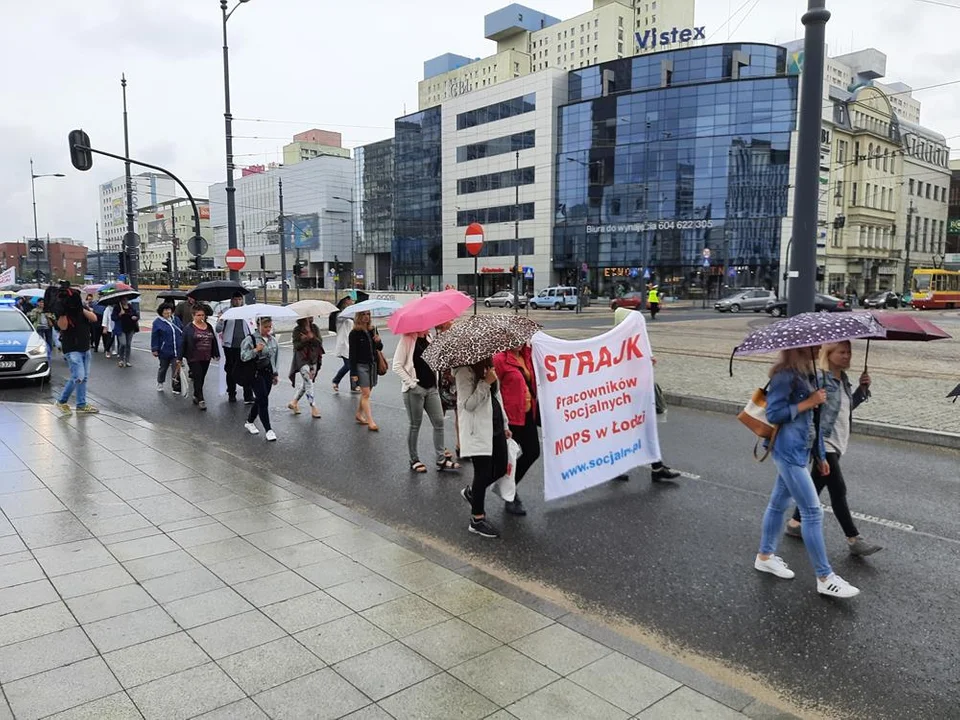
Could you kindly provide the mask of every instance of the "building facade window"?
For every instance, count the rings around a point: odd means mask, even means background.
[[[457,115],[457,129],[460,130],[485,124],[531,112],[536,109],[535,92],[504,101],[461,113]]]
[[[514,169],[470,177],[457,180],[457,194],[461,195],[533,184],[535,180],[535,167],[523,167],[525,168]]]
[[[477,143],[470,144],[458,147],[456,153],[458,163],[514,152],[535,147],[535,130],[530,130]]]
[[[461,210],[457,212],[457,225],[463,227],[475,222],[483,224],[491,224],[513,222],[517,220],[530,220],[534,218],[534,203],[522,203],[518,206],[514,204],[499,206]]]
[[[486,241],[478,257],[480,258],[489,257],[512,257],[514,254],[514,238],[509,240],[493,241]],[[535,243],[534,238],[529,237],[518,239],[518,255],[533,255],[535,251]],[[461,259],[473,257],[467,250],[465,243],[458,243],[457,248],[457,257]]]

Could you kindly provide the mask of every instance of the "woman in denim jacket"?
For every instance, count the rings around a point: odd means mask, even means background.
[[[795,574],[775,552],[783,528],[784,516],[792,496],[803,518],[802,531],[806,549],[816,572],[818,593],[839,598],[848,598],[859,594],[859,590],[834,573],[827,557],[822,529],[823,513],[808,466],[812,453],[824,474],[829,474],[822,438],[817,430],[813,410],[826,402],[826,391],[812,388],[808,379],[815,373],[810,348],[783,350],[779,360],[771,370],[766,413],[767,421],[780,427],[771,451],[778,474],[763,520],[760,548],[755,560],[755,569],[791,580]]]
[[[849,341],[826,345],[821,348],[818,362],[821,372],[821,382],[827,393],[827,400],[823,408],[821,418],[821,431],[826,447],[826,459],[830,470],[825,475],[816,463],[812,475],[818,496],[826,486],[830,495],[832,509],[847,538],[850,554],[863,557],[878,552],[882,547],[867,542],[860,536],[849,509],[846,496],[846,486],[840,466],[840,458],[846,452],[851,428],[853,411],[870,397],[870,376],[865,372],[860,376],[858,388],[854,391],[845,371],[851,366],[851,345]],[[801,539],[801,515],[798,508],[787,526],[786,535]]]

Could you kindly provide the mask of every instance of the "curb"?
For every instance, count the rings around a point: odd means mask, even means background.
[[[852,429],[854,433],[865,436],[922,444],[956,450],[960,450],[960,434],[944,432],[939,432],[898,425],[854,419]],[[742,404],[732,401],[680,394],[664,390],[665,401],[670,405],[709,412],[735,416],[743,409]]]

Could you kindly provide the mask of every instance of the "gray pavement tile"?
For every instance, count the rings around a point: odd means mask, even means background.
[[[77,516],[85,524],[88,519],[97,518],[103,519],[121,516],[133,512],[132,508],[123,500],[111,491],[105,489],[102,491],[65,497],[63,501]]]
[[[0,616],[0,647],[65,629],[77,625],[76,621],[63,602],[58,601],[41,606]]]
[[[296,568],[296,572],[301,575],[320,588],[327,588],[360,578],[372,575],[372,571],[368,568],[347,557],[338,554],[337,557],[309,565]]]
[[[229,587],[224,587],[219,589],[171,602],[164,605],[165,610],[184,628],[189,629],[203,625],[252,610],[254,607]]]
[[[171,492],[157,481],[143,474],[135,473],[121,478],[101,479],[102,483],[124,501],[142,498],[167,495]]]
[[[278,507],[286,503],[279,503],[265,508],[284,521],[294,525],[320,520],[333,516],[330,512],[311,503],[307,503],[301,500],[287,501],[286,507]]]
[[[255,508],[230,511],[215,516],[218,521],[241,535],[251,534],[279,528],[290,527],[287,523],[270,513]]]
[[[132,465],[137,466],[167,462],[169,458],[161,452],[150,447],[144,444],[131,443],[132,446],[118,447],[115,442],[104,439],[99,439],[98,443],[113,451],[112,454]],[[123,439],[129,443],[131,438],[127,437]]]
[[[140,582],[144,582],[150,579],[194,569],[201,567],[200,563],[185,551],[178,549],[171,552],[130,560],[123,563],[125,568]]]
[[[190,629],[189,634],[212,658],[216,660],[271,641],[283,636],[284,631],[260,611],[250,611]]]
[[[610,649],[562,625],[554,624],[512,642],[511,646],[562,676],[565,676],[611,653]]]
[[[401,567],[423,560],[422,556],[398,545],[389,543],[354,553],[350,555],[353,559],[378,572]]]
[[[15,716],[24,720],[33,720],[118,692],[121,688],[101,658],[95,657],[5,684],[4,690]]]
[[[268,554],[289,568],[295,569],[323,561],[342,557],[340,553],[325,545],[320,540],[312,540],[298,544],[267,550]]]
[[[137,585],[125,585],[69,599],[65,602],[82,625],[150,607],[156,604],[143,588]]]
[[[421,596],[452,614],[458,616],[482,608],[499,600],[500,596],[478,584],[466,579],[459,578],[450,582],[429,587],[419,592]]]
[[[65,506],[60,502],[54,494],[45,488],[0,495],[0,508],[11,521],[18,518],[66,510]]]
[[[626,720],[629,716],[621,710],[590,693],[566,679],[561,679],[507,707],[507,711],[520,720]]]
[[[272,718],[279,720],[301,720],[306,717],[315,720],[334,720],[369,704],[370,700],[333,671],[326,668],[258,694],[252,699]]]
[[[217,523],[215,519],[206,515],[201,515],[184,519],[161,523],[159,526],[160,530],[168,534],[179,531],[213,524]]]
[[[209,657],[184,631],[107,653],[103,657],[124,688],[132,688],[187,669],[209,663]]]
[[[497,711],[497,706],[462,683],[449,675],[444,673],[430,678],[380,701],[381,707],[397,720],[447,720],[454,717],[466,720],[477,720],[488,717],[492,713]]]
[[[0,683],[5,683],[66,665],[96,655],[96,650],[79,627],[70,628],[0,648]]]
[[[8,461],[0,462],[5,469],[0,487],[0,493],[4,494],[34,490],[43,489],[44,485],[36,476],[34,473],[28,470],[10,470]]]
[[[8,564],[3,556],[21,553],[26,550],[26,546],[18,535],[14,533],[6,536],[0,536],[0,565],[4,565]],[[17,559],[12,562],[17,562]]]
[[[745,717],[740,713],[687,687],[681,687],[636,716],[636,720],[673,720],[677,718],[689,719],[698,718],[713,720],[741,720]]]
[[[504,707],[537,690],[559,679],[558,675],[509,647],[503,646],[488,653],[451,668],[450,673],[491,700]]]
[[[397,638],[403,638],[450,619],[450,615],[438,607],[414,595],[408,595],[376,606],[360,613],[363,617]]]
[[[224,583],[206,568],[199,567],[192,569],[144,581],[142,584],[144,589],[160,603],[168,603],[214,590],[224,587]]]
[[[509,643],[531,633],[553,624],[552,620],[511,600],[501,598],[495,602],[473,611],[463,614],[462,619],[505,643]]]
[[[570,675],[568,679],[631,714],[636,714],[658,701],[681,686],[681,684],[662,674],[619,653],[613,653]]]
[[[204,714],[197,716],[197,720],[269,720],[268,716],[249,698],[244,699],[230,704]]]
[[[75,707],[48,717],[46,720],[142,720],[142,716],[135,706],[133,702],[125,692],[119,692]]]
[[[108,479],[121,478],[139,473],[137,467],[122,460],[115,456],[111,457],[103,457],[99,456],[95,459],[86,461],[81,464],[88,473],[100,479]]]
[[[171,493],[167,495],[130,500],[129,504],[141,514],[156,525],[202,516],[203,512],[187,501],[177,495]]]
[[[11,613],[40,606],[56,601],[59,597],[54,588],[47,579],[43,579],[0,589],[0,615]]]
[[[124,513],[107,517],[93,516],[79,516],[82,523],[97,537],[106,537],[115,536],[120,533],[142,530],[156,531],[155,526],[148,520],[128,506],[124,505]]]
[[[389,601],[407,595],[408,591],[379,575],[370,575],[328,588],[327,592],[332,596],[355,611],[360,612]]]
[[[132,529],[97,535],[103,544],[109,548],[111,545],[162,534],[160,529],[152,525]]]
[[[148,608],[117,616],[86,625],[84,629],[102,654],[175,633],[180,629],[162,608],[155,606]]]
[[[197,507],[207,513],[212,515],[252,507],[254,503],[233,493],[230,493],[214,500],[196,502]]]
[[[286,569],[282,564],[260,551],[255,553],[234,559],[212,564],[206,566],[225,582],[231,585],[277,573]]]
[[[296,528],[291,526],[263,531],[263,532],[248,534],[245,537],[250,543],[262,550],[267,551],[271,550],[303,543],[313,540],[311,536]]]
[[[393,641],[392,637],[358,615],[347,616],[296,634],[296,639],[327,663],[333,664]]]
[[[337,516],[332,516],[325,518],[296,524],[296,527],[305,532],[315,539],[322,539],[346,532],[352,531],[358,529],[357,525]]]
[[[446,669],[480,656],[500,646],[499,641],[457,618],[454,618],[403,638],[402,642],[442,668]]]
[[[213,523],[175,531],[167,533],[179,545],[185,549],[232,538],[237,536],[233,531],[219,523]]]
[[[342,720],[393,720],[392,716],[388,714],[376,704],[370,704],[363,708],[343,717]]]
[[[44,485],[56,495],[68,507],[72,507],[71,501],[79,499],[86,495],[108,491],[106,487],[90,474],[79,473],[75,475],[46,476],[42,478]]]
[[[316,656],[291,637],[284,637],[275,641],[234,654],[218,661],[221,668],[249,695],[255,694],[324,668],[324,663]]]
[[[196,503],[218,499],[232,494],[229,489],[209,479],[201,477],[187,477],[187,478],[168,481],[163,484],[167,489],[179,495],[192,503]]]
[[[0,571],[0,589],[11,587],[40,580],[46,578],[39,564],[34,559],[26,559],[19,562],[4,565],[1,573]]]
[[[366,550],[372,549],[379,546],[393,544],[384,538],[372,532],[358,528],[323,538],[324,543],[346,555],[354,555]]]
[[[502,709],[487,717],[485,720],[516,720],[516,717],[505,710]]]
[[[332,621],[350,614],[351,610],[322,591],[317,591],[309,594],[303,595],[262,607],[262,611],[288,632],[295,633]]]
[[[311,593],[316,592],[318,588],[288,569],[281,572],[233,585],[236,591],[257,607],[261,607]]]
[[[6,518],[0,512],[0,536],[5,536],[15,534],[15,530]]]
[[[36,549],[34,553],[37,559],[48,575],[53,576],[77,572],[102,566],[114,564],[116,560],[104,546],[97,539],[88,539],[44,548]]]
[[[233,537],[227,539],[203,544],[189,548],[188,552],[200,562],[208,566],[216,563],[251,555],[257,555],[260,551],[244,539],[239,537]]]
[[[119,562],[114,564],[75,573],[53,577],[51,581],[63,598],[67,599],[135,583],[134,579]]]
[[[109,549],[114,556],[121,561],[128,561],[167,553],[181,549],[175,542],[165,535],[153,535],[143,538],[112,544]]]
[[[23,541],[29,548],[40,548],[90,538],[91,534],[70,511],[64,511],[13,519],[12,521]]]
[[[335,665],[334,670],[373,700],[380,700],[441,672],[438,667],[399,642],[393,642],[368,651],[343,661]]]
[[[29,550],[21,550],[23,551],[15,552],[0,556],[0,568],[4,568],[8,566],[35,559],[33,555]],[[16,536],[10,536],[17,539]]]
[[[130,695],[147,720],[184,720],[243,699],[243,693],[215,663],[208,664],[193,668],[154,681],[130,690]]]

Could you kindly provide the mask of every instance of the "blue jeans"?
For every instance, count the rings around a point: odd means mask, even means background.
[[[76,387],[76,404],[78,408],[85,406],[90,364],[92,352],[88,350],[84,352],[69,352],[64,355],[70,370],[70,376],[59,399],[59,403],[67,403],[72,392]]]
[[[807,467],[791,464],[774,456],[778,474],[763,520],[761,542],[759,552],[764,555],[775,553],[784,528],[785,514],[789,507],[789,501],[791,496],[799,509],[802,521],[801,530],[806,550],[818,577],[827,577],[832,571],[827,555],[823,535],[823,512],[815,486]]]
[[[340,382],[342,381],[343,377],[349,375],[350,369],[350,362],[349,358],[343,357],[341,359],[343,364],[336,374],[333,379],[333,384],[339,386]],[[352,390],[356,390],[357,386],[351,376],[350,385]]]
[[[118,335],[116,335],[118,352],[117,352],[119,360],[129,364],[130,359],[134,334],[133,332],[122,332]]]

